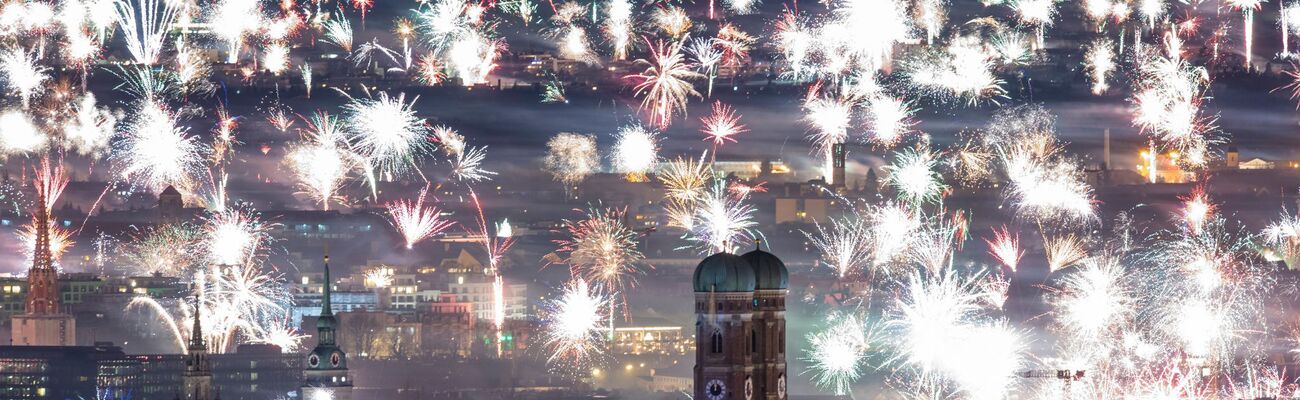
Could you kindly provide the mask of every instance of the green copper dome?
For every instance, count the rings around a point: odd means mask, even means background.
[[[741,256],[746,262],[752,266],[756,279],[756,290],[762,290],[788,289],[789,276],[787,268],[781,260],[773,254],[757,249],[752,251]]]
[[[753,267],[744,259],[734,254],[724,252],[720,252],[705,258],[698,264],[694,273],[694,287],[696,292],[752,292],[755,288],[756,283]]]

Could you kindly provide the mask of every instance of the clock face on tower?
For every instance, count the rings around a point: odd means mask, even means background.
[[[777,394],[778,399],[784,399],[786,396],[786,379],[784,375],[781,375],[777,381]]]
[[[744,392],[746,400],[752,400],[754,392],[753,387],[752,377],[747,377],[744,386]]]
[[[725,385],[720,379],[712,379],[706,384],[705,393],[709,400],[723,400],[725,397],[726,389]]]
[[[330,360],[331,366],[336,367],[338,367],[341,361],[341,357],[339,352],[336,351],[331,354]]]
[[[319,357],[317,355],[313,354],[311,355],[310,355],[308,359],[308,363],[310,367],[315,367],[319,365],[320,361]]]

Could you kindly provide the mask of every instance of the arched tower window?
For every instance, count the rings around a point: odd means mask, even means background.
[[[722,335],[719,330],[715,330],[712,334],[711,341],[711,351],[714,353],[722,353]]]
[[[756,338],[757,337],[756,330],[752,330],[750,336],[751,352],[757,353],[758,351],[758,342]]]

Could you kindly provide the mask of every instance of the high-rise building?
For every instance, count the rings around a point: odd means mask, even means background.
[[[788,273],[783,263],[775,256],[758,250],[741,256],[723,252],[709,256],[699,263],[694,274],[696,325],[696,364],[694,370],[694,398],[704,400],[760,399],[781,400],[786,398],[786,380],[784,303],[788,285]]]
[[[195,296],[194,309],[194,323],[192,328],[190,341],[187,349],[185,369],[182,375],[182,392],[177,399],[192,400],[214,400],[213,393],[213,376],[208,351],[201,327],[201,305],[199,296]]]
[[[330,304],[332,283],[329,271],[329,256],[324,256],[324,265],[322,299],[322,305],[317,324],[317,345],[308,355],[304,373],[305,381],[302,391],[302,399],[307,400],[330,399],[337,400],[351,400],[352,385],[346,364],[345,354],[337,344],[338,322],[334,316]]]
[[[36,214],[33,223],[37,231],[32,266],[27,275],[28,286],[24,314],[12,316],[11,322],[12,344],[28,346],[75,346],[75,320],[71,315],[60,313],[60,297],[57,271],[54,267],[50,247],[50,230],[49,211],[46,207],[46,192],[37,184]]]

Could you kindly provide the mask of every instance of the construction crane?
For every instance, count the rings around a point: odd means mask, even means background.
[[[1085,370],[1030,370],[1018,373],[1019,376],[1023,378],[1053,378],[1068,381],[1077,381],[1083,379],[1085,376]]]
[[[1017,374],[1019,377],[1029,379],[1056,379],[1061,380],[1064,384],[1063,386],[1064,398],[1068,398],[1072,382],[1082,380],[1087,373],[1083,370],[1067,370],[1030,370],[1021,372]]]

